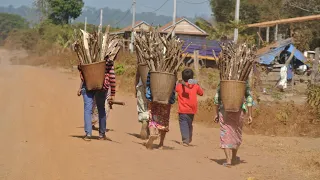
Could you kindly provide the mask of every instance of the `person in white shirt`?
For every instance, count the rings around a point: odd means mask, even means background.
[[[283,66],[282,68],[281,66],[280,73],[280,79],[277,86],[278,86],[279,89],[283,90],[287,88],[287,66]]]
[[[146,87],[143,83],[140,75],[138,70],[137,68],[136,76],[136,80],[135,85],[136,93],[135,95],[137,99],[137,106],[138,116],[138,120],[142,125],[140,135],[141,139],[148,139],[149,134],[148,130],[149,114],[148,107],[148,103],[146,97]]]

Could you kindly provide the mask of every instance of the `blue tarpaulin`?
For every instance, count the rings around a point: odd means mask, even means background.
[[[259,62],[262,64],[266,65],[270,65],[271,63],[275,58],[275,57],[279,56],[282,51],[284,51],[285,47],[285,46],[283,47],[279,47],[272,49],[266,53],[260,56],[259,58]]]
[[[296,49],[294,53],[294,57],[298,60],[302,62],[305,62],[307,60],[305,56],[304,57],[303,53]],[[295,47],[291,44],[287,51],[291,53],[292,53],[292,52],[294,48]]]
[[[271,49],[267,52],[263,54],[258,57],[260,63],[265,65],[269,65],[273,62],[276,57],[280,56],[281,53],[285,50],[288,45],[290,45],[290,46],[286,51],[291,53],[292,52],[294,47],[290,41],[285,41],[281,43],[276,47]],[[306,59],[303,54],[303,53],[296,49],[294,53],[294,57],[298,60],[305,63]]]

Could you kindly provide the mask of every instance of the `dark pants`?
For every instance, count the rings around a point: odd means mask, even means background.
[[[183,143],[187,143],[188,144],[192,141],[193,127],[192,122],[193,124],[194,114],[179,114],[179,122],[181,134]]]

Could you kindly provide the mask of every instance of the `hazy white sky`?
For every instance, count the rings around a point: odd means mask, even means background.
[[[177,16],[184,16],[191,17],[205,15],[210,16],[211,12],[209,1],[205,0],[177,0]],[[137,12],[151,12],[157,9],[167,1],[167,2],[161,9],[156,12],[159,14],[172,16],[173,12],[173,0],[136,0],[137,4]],[[131,7],[132,0],[84,0],[86,6],[97,7],[95,8],[107,7],[116,9],[120,9],[124,11]],[[16,6],[26,5],[31,7],[33,0],[0,0],[0,6],[7,6],[11,5]]]

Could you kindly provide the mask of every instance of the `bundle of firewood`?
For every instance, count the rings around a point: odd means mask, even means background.
[[[106,29],[105,33],[97,32],[95,32],[91,34],[85,31],[81,30],[80,29],[81,33],[76,33],[76,39],[74,43],[73,44],[73,49],[76,53],[81,64],[90,64],[92,63],[104,61],[105,56],[109,55],[109,57],[112,61],[116,55],[120,48],[119,43],[120,42],[117,36],[112,36],[109,32],[110,27],[109,25]]]
[[[135,35],[135,44],[138,63],[143,64],[147,63],[151,71],[162,72],[175,73],[183,63],[184,59],[188,55],[184,53],[186,49],[182,49],[184,42],[178,39],[170,37],[171,33],[166,36],[162,36],[157,29],[151,28],[149,32],[141,31],[141,33]]]
[[[249,47],[246,43],[238,45],[237,45],[233,43],[228,43],[226,44],[221,44],[221,48],[222,50],[219,56],[219,60],[218,67],[220,71],[220,79],[223,80],[229,80],[244,81],[248,80],[249,75],[251,71],[255,60],[256,55],[254,48]]]

